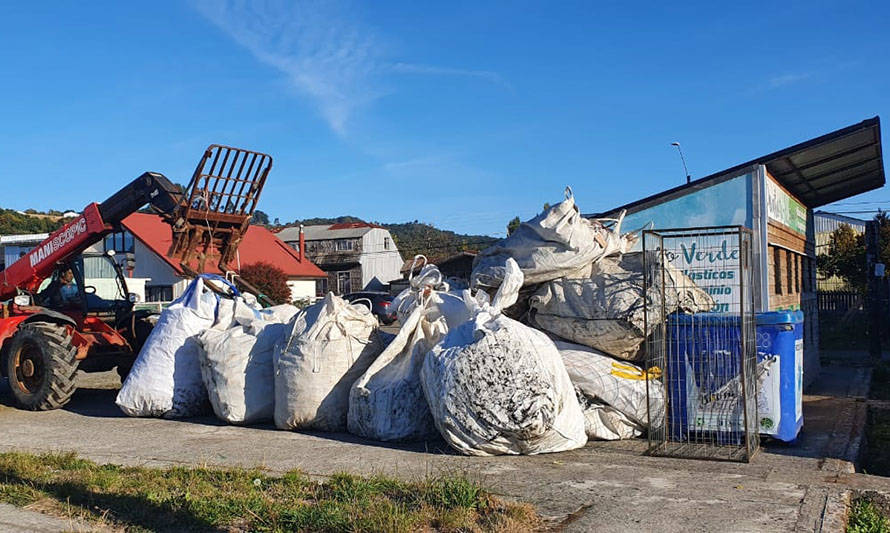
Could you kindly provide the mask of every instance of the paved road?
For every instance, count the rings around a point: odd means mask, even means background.
[[[569,531],[769,531],[828,530],[841,524],[831,510],[843,509],[843,492],[851,488],[890,490],[888,479],[852,473],[847,459],[856,454],[857,430],[837,415],[847,409],[851,420],[857,416],[856,383],[868,378],[860,369],[828,368],[823,373],[833,375],[831,396],[809,395],[805,412],[806,430],[797,446],[769,446],[750,464],[741,464],[657,458],[644,455],[646,441],[597,442],[572,452],[540,456],[476,458],[455,455],[440,441],[395,447],[342,434],[280,432],[271,426],[229,427],[210,417],[178,421],[126,418],[114,405],[116,374],[82,375],[81,388],[65,409],[35,414],[0,404],[0,450],[73,451],[96,461],[133,465],[193,464],[262,466],[276,473],[297,468],[321,477],[339,471],[390,474],[409,478],[444,471],[459,471],[478,478],[503,495],[534,503],[542,514]],[[1,384],[0,401],[8,402],[8,390]]]

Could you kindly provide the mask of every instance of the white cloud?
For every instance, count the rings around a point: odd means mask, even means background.
[[[767,85],[769,89],[777,88],[796,83],[811,77],[811,73],[786,73],[769,79]]]
[[[385,49],[381,39],[357,20],[348,3],[335,1],[319,2],[276,0],[257,1],[233,0],[222,2],[211,0],[192,0],[196,10],[251,53],[255,58],[285,74],[296,89],[313,100],[331,129],[340,135],[346,135],[349,119],[357,109],[369,104],[388,92],[384,87],[385,75],[394,73],[426,75],[472,77],[509,88],[509,84],[496,72],[396,62],[384,59]]]
[[[503,79],[498,73],[492,71],[482,70],[476,70],[435,66],[418,64],[404,63],[399,62],[390,66],[391,70],[398,73],[447,76],[457,76],[478,78],[507,88],[511,88],[510,84]]]
[[[233,39],[248,50],[260,61],[281,71],[299,91],[312,98],[330,127],[339,134],[345,134],[349,117],[356,108],[369,103],[384,94],[374,79],[379,67],[381,45],[372,33],[356,24],[343,5],[329,2],[303,2],[275,1],[255,2],[240,0],[217,2],[210,0],[197,0],[193,3],[199,12]]]

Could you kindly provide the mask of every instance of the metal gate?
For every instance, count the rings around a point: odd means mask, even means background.
[[[644,264],[647,300],[645,312],[647,364],[650,370],[660,369],[663,379],[648,382],[647,395],[649,406],[649,454],[679,457],[749,461],[759,448],[757,417],[757,369],[754,312],[754,287],[751,231],[741,226],[644,231],[643,238]],[[694,289],[693,284],[708,293],[713,301],[710,311],[699,313],[672,312],[683,295]]]

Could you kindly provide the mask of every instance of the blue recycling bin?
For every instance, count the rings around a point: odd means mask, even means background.
[[[725,392],[734,385],[730,382],[739,380],[741,334],[740,317],[721,313],[700,313],[692,315],[677,313],[668,316],[665,362],[667,397],[667,430],[672,441],[703,440],[719,445],[739,445],[744,437],[744,417],[738,397],[738,389],[733,395]]]
[[[730,397],[738,394],[740,342],[739,317],[715,313],[689,315],[679,313],[668,316],[666,356],[668,412],[667,429],[672,441],[686,440],[692,433],[707,432],[711,440],[719,444],[736,444],[744,433],[744,417],[740,403]],[[803,313],[799,311],[762,312],[756,315],[757,385],[757,422],[760,433],[785,441],[795,440],[802,426],[802,377],[803,347],[802,335]]]
[[[796,439],[803,424],[802,401],[803,379],[803,311],[777,311],[756,314],[756,320],[758,367],[765,373],[758,381],[758,418],[760,433],[788,442]]]

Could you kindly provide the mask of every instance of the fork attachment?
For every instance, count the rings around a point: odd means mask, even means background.
[[[272,163],[271,155],[215,144],[208,147],[199,163],[191,180],[183,195],[183,199],[172,217],[173,237],[168,256],[179,260],[182,264],[203,273],[207,259],[218,256],[218,266],[221,272],[229,270],[228,265],[234,258],[239,245],[248,227]],[[192,261],[196,261],[196,265],[191,267]]]

